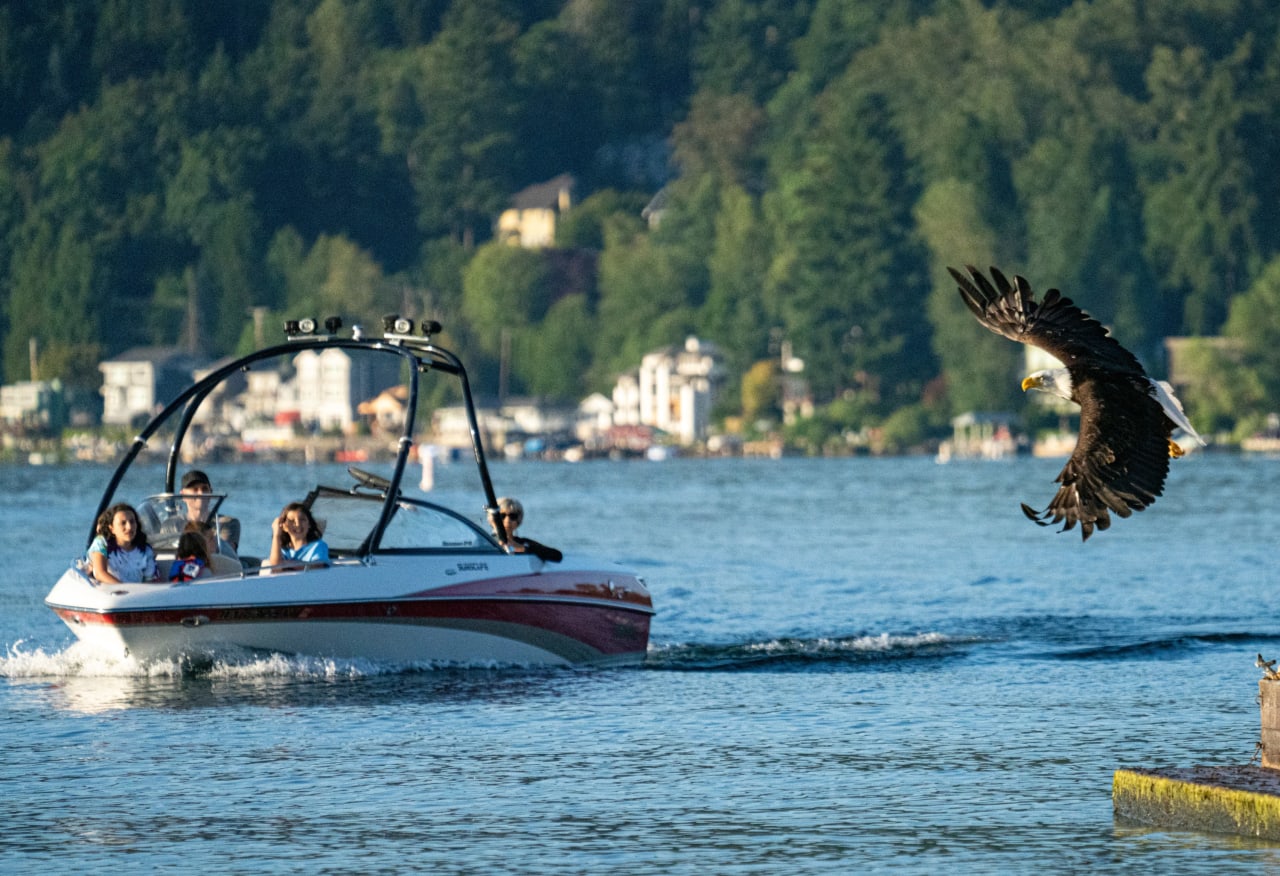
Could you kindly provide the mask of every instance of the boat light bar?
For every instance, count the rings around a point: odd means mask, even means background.
[[[284,326],[285,333],[291,339],[303,336],[316,335],[318,327],[317,319],[310,317],[286,320]],[[324,321],[324,330],[329,335],[334,335],[342,326],[342,319],[336,316],[329,316]]]
[[[409,338],[413,336],[415,326],[413,320],[396,314],[389,314],[383,317],[384,334],[388,337]],[[431,335],[442,331],[442,325],[437,320],[422,320],[419,329],[422,335],[429,339]]]

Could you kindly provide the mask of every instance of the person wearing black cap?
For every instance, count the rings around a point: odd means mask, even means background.
[[[201,497],[213,493],[210,480],[205,472],[194,468],[185,474],[181,481],[181,494],[187,507],[187,521],[202,523],[214,523],[207,520],[209,499]],[[238,519],[220,515],[216,521],[219,533],[217,540],[217,553],[238,559],[238,545],[240,525]]]

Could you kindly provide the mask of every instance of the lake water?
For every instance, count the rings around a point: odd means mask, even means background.
[[[641,567],[658,608],[647,665],[610,671],[400,666],[276,657],[192,669],[107,662],[82,653],[42,600],[69,558],[82,548],[107,470],[94,468],[0,468],[0,740],[4,827],[0,834],[0,872],[457,873],[731,873],[939,872],[1252,873],[1280,870],[1280,843],[1117,824],[1109,797],[1115,768],[1249,763],[1259,736],[1256,653],[1280,657],[1276,554],[1280,460],[1203,454],[1175,463],[1164,498],[1083,544],[1078,535],[1034,527],[1017,504],[1046,505],[1061,460],[936,464],[927,459],[715,460],[494,466],[497,491],[525,500],[527,536]],[[345,485],[341,466],[210,468],[252,543],[285,499],[272,490],[285,477]],[[437,492],[446,497],[472,471],[458,464],[436,469]]]

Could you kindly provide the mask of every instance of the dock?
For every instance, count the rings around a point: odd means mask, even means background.
[[[1113,781],[1113,806],[1116,817],[1139,823],[1164,828],[1239,835],[1280,841],[1280,676],[1263,678],[1259,683],[1261,711],[1261,737],[1258,748],[1261,763],[1215,766],[1197,766],[1161,769],[1124,768],[1115,770]]]

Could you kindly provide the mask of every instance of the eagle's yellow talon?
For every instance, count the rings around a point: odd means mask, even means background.
[[[1186,451],[1181,448],[1178,444],[1171,440],[1169,440],[1169,454],[1170,458],[1176,459],[1184,456]]]

